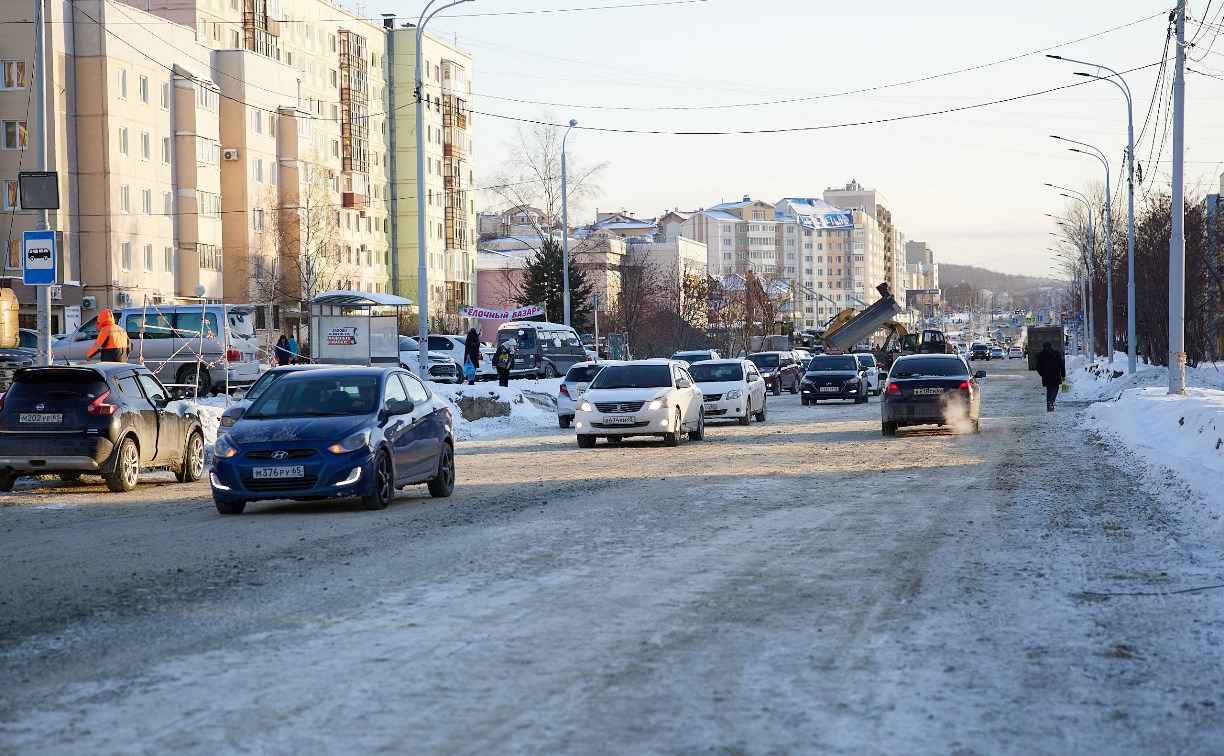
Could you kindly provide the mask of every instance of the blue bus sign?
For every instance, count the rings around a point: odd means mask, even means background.
[[[50,285],[56,283],[56,251],[54,231],[28,231],[23,233],[23,282],[27,285]]]

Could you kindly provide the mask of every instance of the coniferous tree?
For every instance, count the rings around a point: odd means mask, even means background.
[[[543,241],[540,249],[528,263],[522,285],[515,301],[521,306],[541,304],[546,308],[548,320],[552,322],[562,322],[564,309],[563,251],[560,242],[551,238]],[[571,301],[571,324],[579,334],[590,332],[593,320],[592,296],[594,287],[585,272],[575,267],[573,254],[570,255],[569,278]]]

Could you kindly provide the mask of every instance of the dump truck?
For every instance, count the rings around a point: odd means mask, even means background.
[[[1027,331],[1027,346],[1028,370],[1037,370],[1037,357],[1043,347],[1043,343],[1048,341],[1056,351],[1066,357],[1065,333],[1062,325],[1056,326],[1028,326]]]
[[[845,309],[832,319],[819,338],[827,351],[851,351],[855,345],[869,340],[879,328],[888,322],[902,310],[885,281],[876,287],[882,298],[856,314],[852,308]]]

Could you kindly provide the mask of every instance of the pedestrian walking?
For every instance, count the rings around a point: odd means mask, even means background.
[[[465,366],[464,364],[465,375],[469,375],[469,385],[474,385],[476,375],[481,359],[479,334],[475,328],[471,328],[466,336],[464,350]]]
[[[291,334],[287,340],[287,348],[289,356],[289,364],[299,364],[302,362],[302,358],[299,344],[295,336]]]
[[[1053,411],[1055,402],[1061,385],[1066,378],[1065,361],[1063,355],[1053,348],[1051,343],[1046,341],[1036,359],[1036,369],[1046,390],[1046,401],[1047,411]]]
[[[497,371],[499,383],[500,387],[508,387],[508,383],[510,375],[510,370],[513,360],[514,351],[517,345],[515,339],[508,339],[499,346],[497,351],[494,356],[494,365]]]
[[[278,366],[283,366],[289,364],[291,358],[287,337],[283,333],[278,339],[274,349],[274,360]]]
[[[97,317],[98,331],[95,343],[88,351],[86,355],[87,360],[100,352],[102,362],[128,362],[128,354],[130,350],[130,340],[125,330],[115,322],[113,312],[109,309],[103,309]]]

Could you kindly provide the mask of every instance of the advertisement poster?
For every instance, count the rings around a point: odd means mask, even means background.
[[[515,320],[532,317],[544,316],[547,312],[539,305],[531,305],[508,311],[487,309],[465,305],[460,308],[459,315],[463,317],[491,320]]]

